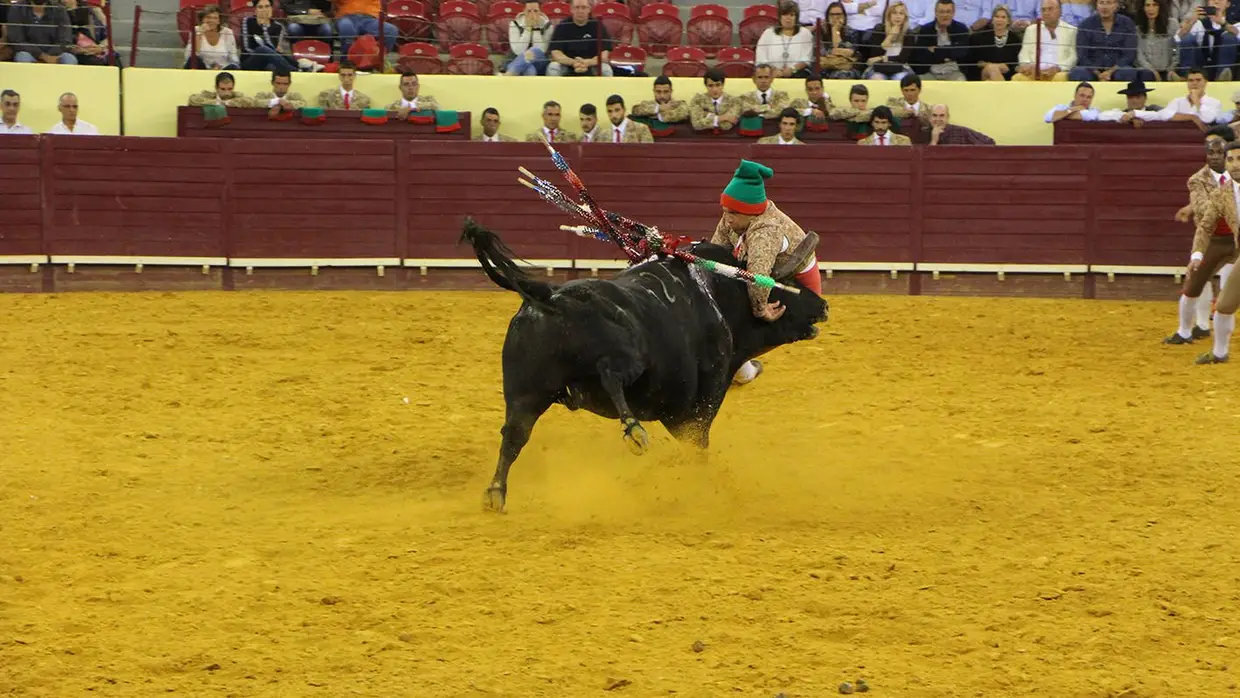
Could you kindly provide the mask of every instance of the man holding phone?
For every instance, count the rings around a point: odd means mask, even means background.
[[[1194,12],[1183,18],[1176,34],[1176,40],[1179,45],[1182,68],[1202,68],[1209,80],[1230,81],[1240,46],[1240,29],[1228,21],[1229,0],[1208,0],[1207,4],[1196,8]]]

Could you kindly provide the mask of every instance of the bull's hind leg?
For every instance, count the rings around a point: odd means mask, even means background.
[[[535,424],[541,416],[551,405],[551,399],[543,400],[526,400],[509,402],[506,411],[505,422],[501,430],[502,438],[498,463],[491,483],[484,495],[484,507],[499,514],[505,512],[508,475],[510,468],[528,442]]]
[[[645,453],[649,446],[649,437],[646,431],[633,414],[627,403],[623,389],[625,381],[624,374],[616,370],[611,361],[604,359],[598,363],[599,376],[602,387],[606,391],[617,411],[624,428],[624,440],[634,454],[641,455]]]

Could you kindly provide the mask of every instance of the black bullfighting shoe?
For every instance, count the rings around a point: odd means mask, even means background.
[[[1229,356],[1222,357],[1218,357],[1211,351],[1198,356],[1194,363],[1199,365],[1212,364],[1227,363],[1229,359]]]
[[[1177,332],[1163,340],[1163,344],[1176,345],[1192,344],[1194,340],[1193,338],[1185,338]]]
[[[1191,334],[1193,340],[1208,338],[1211,336],[1211,330],[1197,326],[1193,326]]]

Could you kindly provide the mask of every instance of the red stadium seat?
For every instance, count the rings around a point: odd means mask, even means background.
[[[514,0],[500,0],[491,4],[485,24],[487,43],[492,53],[501,54],[507,54],[510,50],[508,30],[511,24],[523,12],[523,4]]]
[[[720,49],[731,46],[732,40],[733,26],[725,6],[713,4],[693,5],[686,29],[689,45],[700,47],[705,51],[708,58],[714,58]]]
[[[448,74],[465,75],[494,75],[495,71],[494,65],[489,58],[489,50],[480,43],[462,43],[452,45],[449,52],[450,58],[445,69]]]
[[[642,45],[650,55],[662,58],[667,54],[669,48],[682,45],[683,27],[678,8],[674,5],[659,3],[644,6],[637,22],[637,32]]]
[[[475,4],[466,0],[445,0],[440,6],[440,12],[436,27],[436,33],[442,51],[449,52],[455,43],[479,43],[482,39],[482,23]]]
[[[611,51],[609,57],[609,64],[631,67],[640,72],[644,72],[647,56],[647,52],[642,48],[626,45],[615,45]]]
[[[291,50],[294,58],[299,60],[304,58],[320,64],[325,65],[331,62],[332,52],[330,45],[324,41],[313,39],[305,39],[292,43]]]
[[[402,39],[409,40],[425,39],[430,37],[432,23],[429,18],[426,5],[419,0],[390,0],[387,4],[385,21],[396,27]]]
[[[553,23],[571,16],[571,8],[569,3],[557,0],[541,4],[541,8],[543,12]]]
[[[439,57],[438,50],[433,44],[425,42],[410,42],[400,46],[398,50],[398,66],[402,71],[407,69],[417,74],[439,74],[444,72],[444,65]]]
[[[729,47],[719,50],[716,67],[722,70],[727,78],[749,78],[754,74],[756,56],[754,50],[746,47]]]
[[[597,3],[593,9],[593,16],[599,19],[611,39],[615,42],[621,44],[632,44],[635,30],[635,26],[628,6],[618,2],[610,1]]]
[[[705,75],[708,69],[706,63],[707,55],[703,49],[696,47],[672,47],[666,53],[667,61],[663,69],[663,75],[670,77],[701,77]]]
[[[745,8],[744,15],[738,30],[740,43],[742,47],[755,48],[759,39],[766,29],[778,24],[778,10],[776,5],[753,5]]]

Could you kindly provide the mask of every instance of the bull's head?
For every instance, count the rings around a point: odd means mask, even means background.
[[[774,322],[754,319],[766,327],[760,329],[766,346],[775,346],[816,337],[818,333],[817,323],[827,322],[829,306],[827,301],[816,293],[797,282],[793,281],[789,283],[799,288],[801,293],[793,293],[773,288],[769,301],[782,303],[785,308],[784,314]]]

